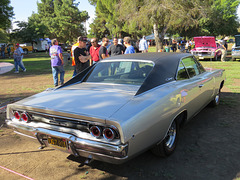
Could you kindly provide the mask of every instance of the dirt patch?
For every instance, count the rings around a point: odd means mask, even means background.
[[[59,180],[66,179],[155,179],[193,179],[197,180],[214,179],[222,180],[240,178],[240,143],[239,139],[240,135],[240,113],[240,95],[235,93],[230,93],[224,87],[223,91],[221,104],[215,108],[206,107],[183,128],[180,133],[180,139],[175,153],[171,156],[167,158],[159,158],[155,156],[149,151],[144,153],[124,164],[120,165],[114,165],[98,161],[94,161],[88,165],[81,164],[81,159],[72,156],[62,152],[48,148],[42,150],[38,150],[39,144],[27,138],[17,135],[11,130],[3,126],[0,130],[0,165],[35,179],[55,179]],[[0,168],[0,179],[7,179],[14,177],[13,179],[20,179],[20,177],[9,173]],[[5,113],[0,113],[0,124],[3,124],[5,117]]]
[[[234,79],[234,84],[232,85],[239,86],[240,86],[240,79]]]

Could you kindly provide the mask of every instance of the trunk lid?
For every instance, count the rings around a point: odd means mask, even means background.
[[[105,85],[94,83],[80,83],[82,84],[77,84],[51,91],[45,91],[43,92],[17,102],[18,105],[31,107],[59,112],[63,112],[83,116],[105,119],[109,117],[130,100],[136,93],[140,86],[126,85],[109,85],[105,84]]]

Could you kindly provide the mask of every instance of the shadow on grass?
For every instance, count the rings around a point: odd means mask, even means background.
[[[164,158],[156,157],[149,151],[147,151],[124,164],[116,165],[106,163],[98,161],[94,161],[88,165],[83,165],[83,158],[77,158],[71,155],[67,159],[80,163],[79,167],[76,170],[76,174],[81,171],[82,166],[86,167],[87,166],[91,169],[97,169],[110,174],[110,178],[125,177],[129,179],[209,179],[219,179],[217,180],[234,179],[240,173],[239,154],[240,144],[239,140],[240,134],[240,126],[239,121],[240,117],[239,113],[240,101],[240,94],[236,93],[222,93],[221,103],[217,108],[206,107],[180,130],[180,137],[176,151],[170,157]],[[99,178],[102,179],[109,179],[109,175],[107,178]]]

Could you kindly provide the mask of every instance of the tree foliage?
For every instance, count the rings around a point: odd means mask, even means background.
[[[47,37],[46,35],[48,31],[47,27],[41,23],[41,21],[39,18],[38,14],[32,14],[32,16],[28,18],[28,22],[21,21],[21,22],[18,21],[14,23],[17,23],[18,28],[14,30],[13,31],[10,35],[10,39],[13,43],[13,41],[21,43],[30,42],[31,44],[34,40],[35,41],[40,38]]]
[[[120,36],[121,38],[123,23],[124,25],[123,21],[120,21],[119,16],[119,11],[115,8],[117,8],[117,4],[118,0],[90,0],[89,2],[96,7],[96,14],[97,18],[94,21],[90,26],[91,28],[90,34],[93,34],[100,38],[111,35],[114,36]]]
[[[205,15],[205,10],[204,12],[205,7],[201,5],[202,0],[194,0],[196,1],[187,0],[189,1],[183,0],[176,1],[172,0],[150,0],[146,1],[140,0],[133,0],[130,5],[127,0],[120,0],[119,6],[120,12],[122,19],[126,19],[129,25],[133,23],[137,24],[142,28],[152,26],[156,42],[156,48],[157,52],[162,47],[162,43],[164,38],[166,34],[170,29],[174,30],[178,28],[185,29],[185,30],[198,25],[199,19]]]
[[[79,11],[78,7],[79,3],[75,3],[74,0],[41,0],[41,1],[38,5],[38,15],[41,20],[41,23],[47,27],[48,28],[48,32],[49,38],[52,38],[56,37],[60,40],[64,42],[68,41],[72,42],[75,41],[78,36],[85,34],[84,28],[82,23],[88,19],[89,17],[87,12],[85,11]]]
[[[237,29],[239,26],[239,22],[237,16],[237,8],[239,5],[240,1],[238,0],[214,0],[212,3],[210,10],[208,14],[208,18],[204,24],[203,23],[202,29],[205,29],[208,33],[216,36],[219,35],[232,35],[237,33]]]
[[[79,3],[75,3],[74,0],[40,0],[42,1],[37,3],[38,9],[38,13],[34,13],[28,18],[28,22],[18,22],[18,26],[19,28],[14,31],[11,35],[11,39],[14,39],[19,42],[31,42],[36,40],[40,38],[47,38],[45,37],[53,38],[57,38],[61,42],[66,42],[70,43],[75,42],[78,36],[85,34],[85,31],[82,23],[89,18],[87,11],[79,11],[78,7]]]
[[[11,24],[11,18],[12,18],[14,14],[13,12],[13,8],[14,7],[10,6],[10,0],[1,0],[0,3],[0,29],[6,30],[6,29],[10,28]]]
[[[157,51],[162,45],[163,39],[166,34],[178,34],[185,37],[190,37],[202,35],[229,35],[234,34],[239,26],[236,12],[239,4],[239,0],[177,0],[179,1],[171,0],[131,0],[129,3],[129,0],[89,0],[90,3],[96,7],[96,17],[94,21],[90,26],[92,36],[96,35],[97,37],[102,36],[107,32],[110,36],[119,33],[127,33],[136,38],[149,33],[154,32],[157,45]]]

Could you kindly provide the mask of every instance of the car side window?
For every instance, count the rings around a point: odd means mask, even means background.
[[[189,57],[182,59],[182,61],[188,73],[190,78],[200,74],[201,73],[198,68],[198,66],[196,62],[193,58],[194,57]]]
[[[205,70],[201,63],[197,60],[194,58],[195,61],[199,70],[200,74],[204,72],[205,72]]]
[[[189,77],[185,68],[182,62],[182,61],[179,63],[177,75],[177,80],[180,80],[189,79]]]

